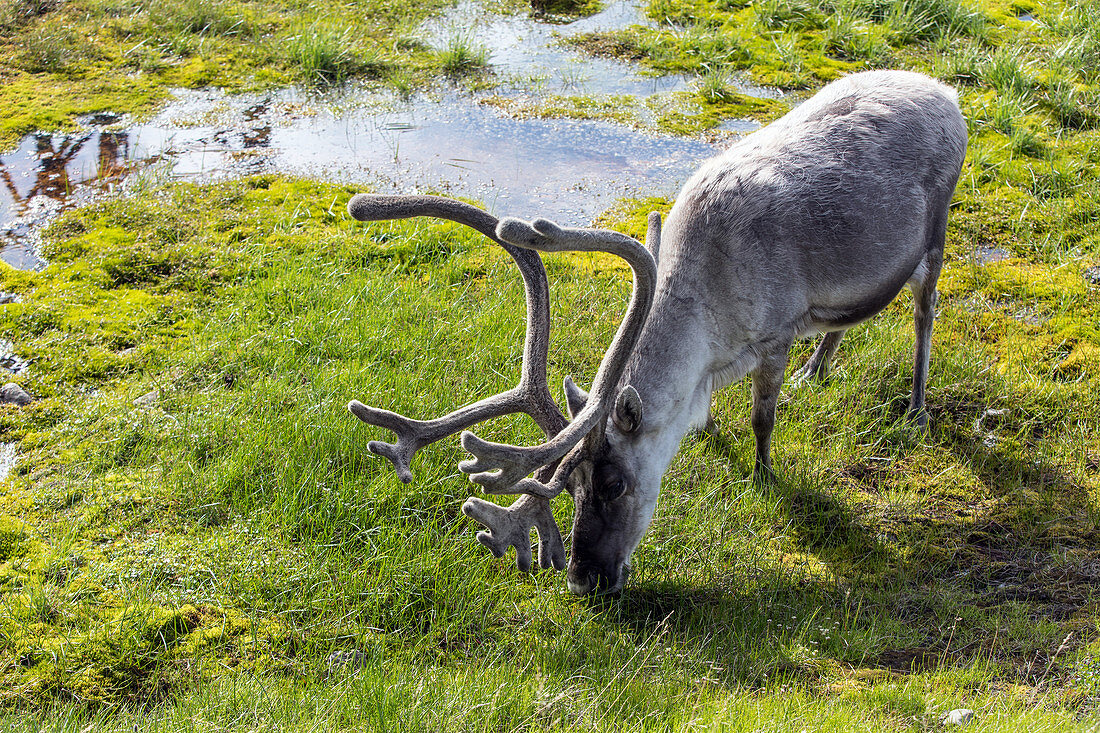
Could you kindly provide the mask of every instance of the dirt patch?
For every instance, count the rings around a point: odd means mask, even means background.
[[[907,674],[932,669],[938,666],[942,659],[942,654],[925,648],[888,649],[869,662],[874,666],[896,673]]]
[[[867,493],[880,494],[882,490],[882,485],[896,469],[892,461],[868,459],[851,463],[839,470],[839,477],[848,481],[856,488]]]

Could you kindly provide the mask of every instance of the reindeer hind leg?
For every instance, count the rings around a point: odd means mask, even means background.
[[[911,397],[908,413],[909,419],[918,426],[923,427],[927,426],[928,416],[925,407],[925,394],[930,361],[931,339],[936,303],[938,298],[936,287],[942,266],[943,248],[946,230],[945,216],[943,222],[934,228],[932,245],[922,264],[921,276],[915,277],[909,282],[914,298],[914,321],[915,335],[914,366]]]
[[[808,381],[824,382],[828,376],[831,359],[835,353],[839,344],[847,329],[842,329],[826,333],[807,362],[797,371],[791,377],[792,384],[797,387]]]

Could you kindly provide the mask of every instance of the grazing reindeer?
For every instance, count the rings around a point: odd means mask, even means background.
[[[409,461],[418,448],[491,417],[526,411],[547,434],[547,443],[529,448],[491,443],[463,431],[461,445],[475,457],[459,466],[490,494],[524,494],[508,509],[471,497],[462,511],[487,527],[477,538],[499,557],[512,545],[523,570],[531,566],[530,529],[538,529],[540,565],[565,568],[565,550],[548,501],[567,488],[576,503],[567,584],[577,594],[616,592],[626,582],[629,558],[653,517],[662,477],[687,430],[706,423],[712,392],[749,374],[752,378],[751,424],[756,438],[755,479],[771,477],[770,444],[776,405],[793,339],[823,332],[827,334],[797,377],[822,379],[844,331],[881,311],[907,283],[913,291],[916,340],[910,415],[918,425],[925,425],[924,399],[937,280],[941,268],[948,210],[966,150],[966,127],[951,89],[916,73],[876,71],[852,75],[831,84],[781,119],[743,139],[705,165],[685,184],[662,231],[659,215],[650,214],[646,248],[627,236],[604,230],[562,228],[548,221],[497,220],[475,207],[435,197],[354,196],[348,207],[353,218],[373,220],[429,215],[466,223],[502,245],[517,261],[526,285],[528,320],[522,376],[517,387],[433,421],[416,421],[353,401],[349,410],[364,422],[395,431],[397,443],[370,442],[368,449],[391,460],[403,481],[411,480]],[[634,290],[629,308],[587,394],[566,379],[568,422],[548,393],[546,367],[549,318],[548,286],[538,251],[607,251],[623,257],[634,270]]]

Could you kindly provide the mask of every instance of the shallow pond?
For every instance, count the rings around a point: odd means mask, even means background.
[[[88,118],[79,133],[30,135],[14,150],[0,156],[0,257],[15,267],[32,268],[45,265],[36,253],[36,234],[60,209],[85,203],[102,194],[173,180],[201,180],[263,172],[279,172],[356,183],[381,191],[413,192],[432,191],[482,200],[492,212],[526,217],[543,216],[571,225],[586,224],[622,196],[673,195],[696,167],[719,149],[705,141],[657,134],[606,121],[515,119],[474,95],[448,88],[402,98],[353,86],[322,94],[302,88],[262,94],[232,96],[212,91],[183,91],[155,118],[138,124],[106,114]],[[634,2],[614,2],[597,15],[565,25],[546,24],[529,18],[488,14],[473,3],[465,2],[421,27],[425,41],[439,47],[461,32],[488,49],[493,71],[503,83],[493,94],[529,98],[547,94],[626,95],[641,98],[687,88],[689,81],[681,76],[647,77],[631,64],[583,56],[560,44],[561,36],[647,22]]]

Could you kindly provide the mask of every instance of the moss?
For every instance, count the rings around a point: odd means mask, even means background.
[[[9,148],[23,135],[36,130],[58,130],[73,129],[78,118],[93,113],[107,111],[128,111],[139,115],[153,111],[167,96],[167,91],[140,80],[105,80],[95,84],[81,84],[78,93],[70,81],[19,72],[3,75],[4,82],[0,86],[0,103],[6,111],[0,119],[0,148]]]
[[[640,104],[636,98],[626,95],[593,96],[589,95],[550,95],[545,97],[535,99],[492,96],[482,99],[480,103],[506,110],[509,115],[522,119],[530,118],[571,119],[596,119],[641,126]]]
[[[0,563],[6,563],[14,558],[23,556],[27,550],[28,536],[22,524],[8,517],[0,516]]]
[[[222,653],[251,654],[260,638],[269,652],[272,640],[284,638],[271,622],[255,629],[249,620],[213,607],[117,604],[108,600],[105,605],[96,605],[71,600],[69,613],[79,618],[68,629],[58,629],[56,623],[12,625],[0,617],[0,629],[8,639],[0,653],[18,664],[0,673],[6,684],[0,702],[9,701],[16,695],[23,699],[72,698],[92,707],[132,704],[147,705],[162,699],[184,680],[173,675],[173,659],[199,660],[214,649]]]
[[[613,34],[605,32],[588,32],[571,35],[562,40],[565,44],[593,56],[614,58],[626,61],[640,61],[646,57],[645,48],[636,36],[625,34]]]
[[[766,122],[776,118],[788,109],[786,101],[754,97],[728,88],[716,96],[700,91],[653,95],[644,101],[627,95],[550,95],[540,98],[491,96],[482,99],[480,103],[500,108],[517,118],[599,119],[678,135],[693,136],[713,131],[725,120],[736,119]]]
[[[758,32],[758,23],[751,8],[724,10],[717,3],[701,2],[689,10],[678,3],[674,11],[659,3],[650,4],[650,15],[660,21],[682,21],[686,28],[682,33],[674,29],[634,26],[628,29],[606,33],[582,34],[568,41],[577,47],[595,54],[642,61],[658,72],[700,72],[717,68],[746,72],[757,83],[789,88],[805,88],[815,81],[831,80],[852,67],[849,62],[829,57],[822,52],[816,40],[819,31],[811,31],[812,39],[808,40],[784,24],[776,27],[784,30],[765,29],[763,34]]]
[[[1058,377],[1073,380],[1090,377],[1100,374],[1100,344],[1093,342],[1077,342],[1062,362],[1057,365],[1055,373]]]
[[[658,115],[657,126],[663,131],[683,135],[695,134],[714,129],[726,120],[748,120],[765,124],[787,112],[788,105],[785,101],[754,97],[738,92],[726,92],[718,96],[710,96],[700,90],[692,94],[676,94],[670,100],[663,99],[653,104]]]
[[[647,230],[649,213],[656,211],[666,217],[674,202],[668,198],[658,197],[649,197],[640,199],[621,200],[596,220],[595,225],[608,228],[612,227],[644,243]]]
[[[535,14],[564,18],[585,17],[596,13],[601,9],[602,3],[598,0],[532,0],[530,5]]]

